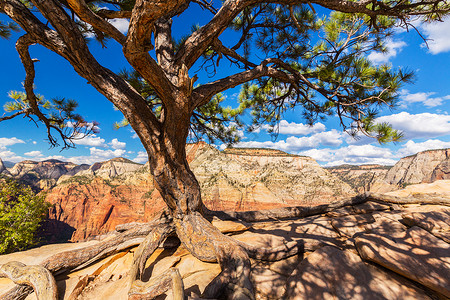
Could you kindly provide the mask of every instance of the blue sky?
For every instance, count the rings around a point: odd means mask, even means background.
[[[414,84],[405,86],[400,95],[399,107],[393,111],[387,110],[382,112],[379,121],[387,121],[405,133],[405,140],[397,144],[380,145],[373,140],[365,137],[355,140],[342,131],[332,117],[311,127],[304,125],[304,121],[294,113],[287,113],[280,125],[278,138],[273,141],[267,131],[267,127],[263,127],[256,133],[242,133],[243,139],[236,147],[265,147],[279,149],[290,153],[310,156],[316,159],[321,165],[328,166],[347,163],[354,164],[362,164],[375,163],[392,165],[402,157],[429,149],[450,148],[450,78],[447,73],[450,66],[450,19],[446,18],[445,22],[430,24],[417,24],[419,30],[428,40],[429,48],[425,47],[424,42],[414,30],[407,32],[401,30],[387,43],[390,49],[387,54],[373,53],[368,56],[375,64],[390,63],[395,67],[407,67],[416,72],[416,80]],[[0,158],[6,161],[18,162],[26,159],[41,160],[52,158],[79,163],[91,163],[121,156],[143,164],[147,159],[144,150],[131,128],[113,130],[113,123],[122,119],[120,112],[114,110],[112,104],[89,85],[86,80],[78,76],[67,62],[40,46],[32,46],[30,55],[39,59],[36,65],[36,91],[48,98],[57,97],[74,98],[80,103],[79,112],[85,116],[87,120],[94,120],[100,123],[98,133],[77,142],[77,148],[62,151],[58,148],[51,148],[45,140],[46,136],[43,126],[37,128],[34,123],[22,118],[0,123]],[[0,106],[10,100],[7,93],[11,90],[21,91],[25,73],[13,45],[20,34],[14,34],[11,40],[0,40],[1,57],[0,62],[2,69],[0,73]],[[108,48],[103,49],[93,41],[91,45],[92,52],[102,64],[117,72],[128,65],[115,41],[109,41]],[[228,103],[233,103],[239,90],[235,89],[225,93]],[[182,20],[174,28],[175,34],[182,35],[187,23]],[[126,20],[121,20],[113,24],[125,33],[128,24]],[[0,15],[0,20],[8,20],[4,15]],[[225,146],[217,145],[220,149]]]

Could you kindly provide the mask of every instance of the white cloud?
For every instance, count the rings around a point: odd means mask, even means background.
[[[112,19],[108,21],[121,32],[125,34],[128,32],[129,24],[129,20],[125,19]]]
[[[421,27],[423,31],[425,36],[428,40],[427,43],[429,48],[429,52],[433,54],[437,54],[450,51],[450,40],[449,36],[450,28],[450,17],[446,17],[443,22],[436,22],[423,24]],[[426,47],[425,42],[420,46]]]
[[[99,137],[94,134],[92,134],[81,139],[75,140],[74,141],[75,144],[78,145],[82,145],[96,147],[106,147],[105,141],[104,139]]]
[[[85,124],[85,128],[89,130],[91,130],[95,132],[99,132],[101,130],[99,126],[96,123],[92,122],[86,122]],[[74,123],[70,121],[69,120],[66,124],[67,127],[70,128],[74,128]]]
[[[125,142],[121,142],[116,138],[114,138],[109,144],[112,148],[117,150],[118,149],[122,149],[126,148],[126,144]]]
[[[377,52],[373,52],[368,55],[368,59],[374,63],[375,64],[383,64],[389,62],[390,59],[394,57],[399,53],[401,52],[403,48],[407,45],[405,42],[401,41],[394,41],[390,39],[386,41],[386,46],[389,50],[385,53]]]
[[[99,160],[95,160],[97,159],[89,156],[75,156],[65,159],[66,161],[71,162],[78,165],[83,164],[88,164],[90,165],[96,162],[99,162]]]
[[[109,159],[123,156],[126,152],[127,151],[122,149],[110,150],[106,150],[98,149],[94,147],[93,147],[89,149],[90,151],[91,156],[94,157],[101,159]]]
[[[403,157],[415,154],[422,151],[435,149],[439,149],[450,148],[450,142],[446,142],[439,140],[435,140],[431,139],[424,142],[417,143],[411,140],[406,143],[398,152],[398,157]]]
[[[25,160],[25,158],[21,156],[17,155],[13,152],[8,150],[3,150],[5,151],[0,151],[0,158],[4,161],[9,161],[17,163],[18,162]]]
[[[348,134],[347,135],[346,139],[345,137],[345,142],[350,145],[363,145],[370,144],[376,141],[376,139],[372,137],[367,136],[360,132],[359,131],[355,137],[354,137]]]
[[[121,149],[112,150],[108,149],[108,150],[99,149],[95,147],[92,147],[88,149],[90,150],[90,156],[75,156],[65,159],[63,159],[76,164],[93,164],[97,162],[100,162],[108,160],[117,157],[121,157],[125,155],[127,150]]]
[[[43,153],[42,155],[41,151],[32,151],[24,153],[24,155],[31,157],[43,157]]]
[[[296,122],[289,123],[289,122],[285,120],[281,120],[278,126],[279,126],[278,129],[280,134],[292,135],[308,135],[312,133],[316,133],[321,132],[325,130],[325,125],[321,123],[317,123],[312,126],[307,125],[300,123],[294,123]],[[262,128],[266,130],[267,130],[271,127],[268,125],[263,125]]]
[[[433,107],[437,106],[442,105],[445,100],[450,100],[450,95],[449,95],[442,97],[431,97],[437,93],[433,92],[428,92],[410,93],[406,90],[402,90],[400,97],[401,98],[400,105],[403,107],[407,107],[408,104],[415,103],[422,103],[426,106],[429,107]]]
[[[133,159],[134,162],[141,163],[146,163],[148,159],[147,153],[144,151],[139,151],[137,157]]]
[[[51,155],[53,156],[48,156],[44,158],[40,159],[41,160],[49,160],[51,159],[63,161],[69,161],[66,157],[59,155]]]
[[[407,112],[402,112],[397,114],[379,117],[375,121],[376,123],[387,122],[391,124],[396,129],[403,131],[406,139],[419,138],[429,138],[447,135],[450,135],[450,115],[426,113],[416,114],[410,114]]]
[[[325,163],[325,166],[332,166],[344,164],[372,164],[393,165],[398,161],[394,159],[394,156],[390,150],[386,148],[377,147],[372,145],[349,145],[349,146],[336,149],[313,149],[301,152],[298,154],[309,156],[317,160],[317,161]]]
[[[269,141],[261,142],[255,141],[245,142],[241,142],[235,145],[235,147],[263,148],[267,148],[278,149],[290,153],[303,150],[314,148],[318,146],[339,146],[342,142],[343,133],[334,129],[333,130],[324,132],[317,133],[307,137],[297,137],[291,136],[284,140],[279,141],[275,142]]]
[[[15,137],[11,138],[0,138],[0,149],[6,149],[7,146],[11,146],[12,145],[21,143],[25,143],[24,141]]]

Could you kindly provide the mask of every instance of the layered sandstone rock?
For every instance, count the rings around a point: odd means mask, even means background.
[[[352,186],[356,192],[360,193],[368,191],[382,193],[398,190],[412,184],[424,183],[428,183],[440,180],[450,179],[450,149],[442,149],[438,150],[431,150],[425,151],[400,159],[393,167],[373,165],[365,165],[359,166],[345,165],[327,168],[342,180]]]
[[[436,174],[433,179],[433,173],[441,174],[439,179],[448,179],[445,174],[438,171],[442,168],[446,169],[446,167],[450,158],[450,149],[444,149],[440,150],[432,150],[420,152],[414,155],[403,158],[390,169],[386,175],[384,180],[389,184],[399,186],[404,186],[409,184],[428,183],[434,181],[436,178]],[[438,170],[434,171],[438,168]]]
[[[116,225],[136,221],[148,221],[155,217],[160,211],[164,209],[165,205],[153,185],[153,181],[146,175],[142,173],[142,177],[132,185],[121,182],[119,180],[111,181],[98,177],[91,178],[88,176],[74,176],[52,189],[47,195],[46,200],[53,204],[49,212],[49,219],[56,228],[52,228],[52,232],[57,232],[62,229],[61,226],[67,225],[76,230],[71,237],[73,241],[82,240],[94,235],[105,233],[114,229]]]
[[[450,207],[441,205],[397,204],[377,202],[369,202],[353,206],[342,207],[326,213],[292,220],[280,220],[251,223],[215,222],[222,232],[229,232],[233,238],[259,248],[274,249],[295,241],[299,251],[290,257],[274,262],[252,259],[251,279],[253,283],[257,299],[432,299],[447,299],[450,295],[450,263],[449,258],[450,244],[444,238],[448,236],[450,220]],[[127,299],[129,272],[133,259],[134,245],[107,257],[103,257],[89,266],[56,277],[60,299],[92,299]],[[186,298],[197,299],[207,286],[221,271],[217,263],[204,263],[193,257],[180,243],[165,243],[164,247],[158,248],[147,261],[143,277],[144,282],[161,274],[170,268],[177,268],[183,280]],[[48,245],[37,249],[0,256],[0,265],[13,261],[19,261],[28,265],[35,265],[54,254],[68,250],[97,245],[109,241],[120,233],[116,232],[94,241],[68,244]],[[11,280],[0,278],[0,296],[14,286]],[[431,194],[419,194],[426,190],[421,188],[416,191],[422,198],[431,197]],[[166,299],[173,298],[169,289]],[[26,299],[36,299],[33,294]]]
[[[363,234],[355,238],[356,248],[363,259],[374,262],[403,276],[419,283],[447,297],[450,297],[450,258],[448,254],[450,253],[450,244],[449,244],[423,229],[414,226],[403,232],[399,233],[394,236],[375,234]],[[446,220],[449,221],[448,215]]]
[[[95,163],[86,170],[76,173],[76,175],[81,176],[95,176],[100,177],[104,179],[110,179],[128,172],[132,172],[138,170],[142,165],[134,162],[125,158],[118,157],[120,158],[116,158],[103,162]]]
[[[27,184],[39,189],[49,189],[56,185],[58,179],[62,176],[68,174],[74,174],[79,171],[87,169],[89,165],[77,165],[73,163],[51,159],[46,161],[37,162],[29,160],[23,161],[14,165],[13,167],[9,169],[9,175]]]
[[[353,165],[339,165],[341,166],[331,167],[327,168],[329,171],[337,176],[342,180],[347,183],[359,194],[364,193],[370,191],[374,189],[379,190],[378,183],[382,181],[391,167],[392,166],[372,165],[363,165],[359,166]]]
[[[431,182],[438,180],[450,179],[450,157],[448,157],[448,158],[440,163],[433,171],[431,177]]]
[[[351,187],[321,167],[312,158],[292,155],[279,151],[268,151],[262,156],[251,149],[240,149],[239,153],[221,152],[205,143],[187,144],[186,151],[188,161],[201,186],[203,201],[208,208],[214,210],[229,210],[238,211],[268,209],[277,207],[320,204],[355,195]],[[91,166],[88,170],[80,172],[71,177],[65,176],[61,177],[58,184],[47,196],[47,200],[54,205],[50,212],[50,219],[67,224],[76,230],[71,240],[79,240],[110,231],[118,224],[134,221],[148,221],[161,211],[165,206],[154,184],[147,165],[142,166],[123,159],[116,159],[105,163]]]

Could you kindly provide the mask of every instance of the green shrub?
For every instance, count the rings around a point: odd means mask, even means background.
[[[36,244],[38,240],[36,233],[39,228],[41,223],[46,217],[50,205],[44,201],[45,195],[38,195],[28,186],[22,185],[16,181],[9,179],[0,179],[0,254],[13,252],[26,249]]]

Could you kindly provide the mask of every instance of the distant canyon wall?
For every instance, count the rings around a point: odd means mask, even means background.
[[[285,206],[322,204],[338,199],[355,195],[353,189],[334,175],[319,166],[316,161],[309,157],[295,156],[280,152],[259,156],[251,149],[236,153],[232,150],[222,152],[204,143],[188,144],[186,149],[188,161],[201,186],[203,201],[208,208],[214,210],[229,210],[238,211],[267,209]],[[49,217],[56,223],[67,224],[76,230],[72,236],[72,240],[82,240],[94,235],[105,233],[115,229],[116,225],[133,221],[142,222],[149,221],[164,209],[165,204],[155,187],[147,166],[132,167],[129,171],[115,172],[117,162],[110,161],[104,163],[93,172],[91,168],[78,173],[74,176],[64,176],[59,179],[57,186],[49,191],[46,200],[53,204]]]
[[[286,206],[317,205],[352,196],[369,191],[382,192],[397,190],[410,184],[430,182],[441,179],[450,179],[450,149],[427,151],[401,159],[394,167],[375,165],[354,166],[346,165],[324,169],[312,158],[288,154],[278,150],[233,148],[220,151],[205,143],[187,144],[186,151],[188,161],[201,186],[203,200],[208,209],[241,211],[267,209]],[[151,220],[166,207],[155,186],[147,165],[140,165],[123,158],[116,158],[106,162],[98,163],[91,166],[74,164],[52,160],[42,162],[24,161],[7,170],[0,161],[0,173],[20,179],[38,188],[47,189],[47,201],[53,204],[47,226],[54,240],[58,240],[64,236],[76,241],[112,231],[117,225],[130,222],[145,222]]]
[[[388,192],[400,189],[412,184],[429,183],[439,180],[450,179],[450,149],[442,149],[438,150],[431,150],[425,151],[400,159],[393,167],[389,167],[377,165],[370,165],[356,166],[346,165],[328,168],[328,170],[352,186],[357,193],[361,193],[369,191],[374,192]]]

